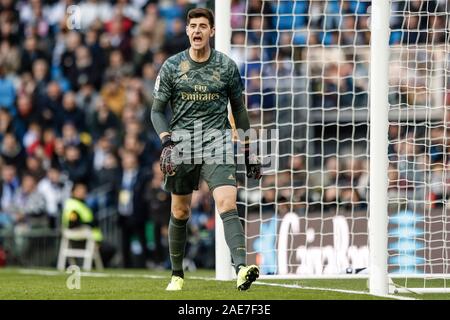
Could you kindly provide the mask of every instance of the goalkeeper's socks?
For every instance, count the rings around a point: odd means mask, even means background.
[[[232,257],[234,263],[236,267],[236,272],[238,272],[240,267],[246,263],[246,256],[245,239],[244,230],[241,223],[239,219],[238,213],[236,209],[220,214],[223,222],[224,231],[226,242],[230,250]]]
[[[172,276],[177,276],[184,279],[184,271],[182,270],[172,270]]]
[[[169,250],[172,269],[175,272],[183,272],[183,261],[185,252],[185,248],[187,236],[187,223],[188,219],[184,220],[177,219],[171,215],[169,223],[168,234],[169,246]],[[180,275],[176,274],[176,275],[181,277]]]

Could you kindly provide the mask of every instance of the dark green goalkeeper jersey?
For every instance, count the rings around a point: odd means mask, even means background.
[[[194,133],[194,126],[201,124],[203,131],[212,129],[223,130],[231,128],[228,119],[228,112],[227,107],[228,99],[232,100],[242,96],[243,86],[239,71],[234,61],[221,52],[211,49],[210,57],[207,61],[200,63],[191,60],[187,49],[167,59],[163,65],[157,78],[153,94],[154,98],[164,103],[170,103],[173,115],[169,125],[171,131],[184,130]]]

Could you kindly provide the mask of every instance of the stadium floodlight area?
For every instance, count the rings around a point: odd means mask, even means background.
[[[396,292],[450,292],[450,225],[448,201],[449,192],[447,122],[450,118],[447,112],[449,68],[449,1],[354,0],[298,1],[242,1],[218,0],[215,8],[217,21],[216,48],[229,54],[239,66],[245,85],[246,101],[253,129],[276,129],[277,135],[260,137],[260,145],[275,141],[263,156],[275,162],[259,182],[245,178],[244,167],[238,166],[238,207],[245,226],[247,240],[248,262],[260,264],[263,278],[344,278],[367,277],[371,293],[380,295]],[[216,242],[216,279],[228,279],[233,276],[230,260],[220,227],[220,219],[216,219],[218,224]]]

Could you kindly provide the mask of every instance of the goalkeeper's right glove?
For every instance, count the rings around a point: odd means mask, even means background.
[[[247,177],[259,180],[262,176],[261,171],[261,163],[257,155],[255,154],[250,154],[250,147],[248,143],[244,148],[244,153],[245,163],[246,167]]]
[[[172,140],[170,135],[167,135],[162,138],[162,149],[160,157],[160,168],[162,172],[165,176],[167,173],[170,177],[171,176],[175,175],[176,171],[176,165],[174,161],[174,154],[173,150],[175,146],[174,142]]]

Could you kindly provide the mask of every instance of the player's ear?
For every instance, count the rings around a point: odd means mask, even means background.
[[[189,35],[189,27],[190,26],[186,25],[186,33],[188,37]]]
[[[213,27],[212,26],[211,31],[210,37],[212,38],[214,36],[215,32],[215,27]]]

